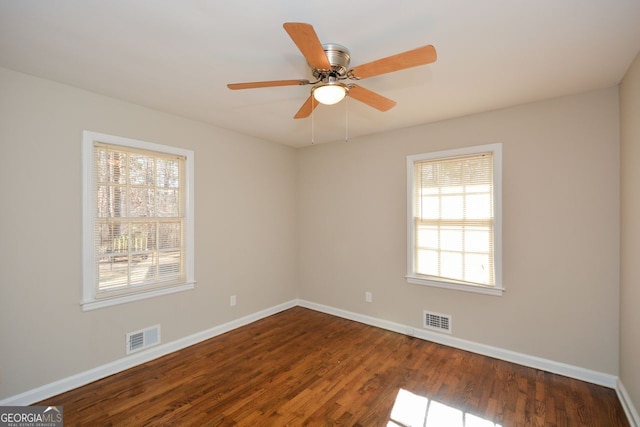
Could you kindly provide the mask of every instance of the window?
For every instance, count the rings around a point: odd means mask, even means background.
[[[502,295],[501,266],[501,143],[483,146],[407,156],[408,214],[408,266],[407,281],[411,283],[497,295]]]
[[[83,135],[84,181],[83,262],[84,266],[83,289],[83,309],[88,310],[180,291],[193,288],[193,152],[187,150],[103,134],[85,131]]]

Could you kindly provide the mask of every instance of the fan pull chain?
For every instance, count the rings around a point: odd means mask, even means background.
[[[314,123],[314,99],[312,95],[311,100],[311,143],[312,145],[315,144]]]
[[[348,127],[349,123],[348,119],[349,105],[349,96],[345,97],[345,140],[343,141],[348,142],[349,140]]]

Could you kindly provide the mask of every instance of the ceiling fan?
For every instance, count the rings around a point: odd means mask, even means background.
[[[227,84],[228,88],[234,90],[282,86],[305,85],[312,85],[311,94],[293,118],[298,119],[308,117],[319,103],[330,105],[340,102],[347,95],[381,111],[386,111],[395,106],[396,102],[381,95],[356,84],[342,82],[348,79],[357,80],[431,63],[437,60],[437,55],[435,49],[431,44],[350,68],[350,51],[345,47],[334,43],[321,44],[317,35],[312,25],[305,23],[284,23],[283,26],[307,61],[316,80],[312,82],[308,80],[283,80],[237,83]]]

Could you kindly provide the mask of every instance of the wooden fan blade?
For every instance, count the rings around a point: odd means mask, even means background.
[[[304,118],[308,117],[317,106],[318,102],[314,100],[313,96],[309,96],[309,97],[302,106],[299,110],[294,117],[294,119],[297,119]]]
[[[269,87],[285,86],[300,85],[305,85],[309,84],[309,80],[281,80],[277,81],[269,81],[255,82],[237,83],[227,84],[227,87],[232,90],[247,89]]]
[[[392,108],[398,103],[381,95],[377,93],[357,85],[350,85],[349,96],[370,106],[384,112]]]
[[[327,70],[331,70],[331,65],[325,53],[321,43],[312,25],[304,23],[285,23],[282,25],[308,62],[311,67],[318,69]]]
[[[429,64],[436,61],[437,55],[435,48],[431,45],[427,45],[422,47],[367,63],[353,68],[349,74],[360,79],[397,71],[417,66]]]

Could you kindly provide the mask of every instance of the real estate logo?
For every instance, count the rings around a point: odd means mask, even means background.
[[[0,427],[63,427],[63,406],[0,406]]]

